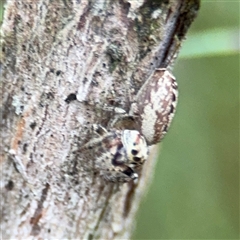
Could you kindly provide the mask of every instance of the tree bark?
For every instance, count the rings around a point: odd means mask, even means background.
[[[114,116],[114,112],[103,110],[103,106],[120,107],[128,112],[131,100],[155,68],[163,67],[170,68],[179,50],[182,41],[199,8],[199,0],[159,1],[109,1],[105,0],[97,1],[71,1],[67,0],[17,1],[10,0],[6,3],[1,34],[2,51],[1,56],[1,78],[2,98],[1,135],[2,139],[1,150],[1,222],[3,239],[125,239],[129,239],[134,225],[134,217],[143,196],[146,192],[153,174],[156,150],[152,152],[148,160],[144,165],[138,182],[131,182],[122,184],[107,182],[86,166],[91,165],[91,159],[79,157],[76,153],[81,146],[92,138],[91,125],[97,123],[107,127],[110,119]]]

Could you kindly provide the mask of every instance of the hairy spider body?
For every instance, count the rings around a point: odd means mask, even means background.
[[[106,180],[114,182],[126,182],[138,178],[138,174],[134,171],[147,160],[149,149],[148,151],[148,146],[156,144],[161,141],[168,130],[176,110],[177,100],[178,94],[176,81],[172,74],[165,69],[156,69],[143,85],[139,91],[131,104],[129,113],[127,115],[124,110],[119,112],[124,113],[117,120],[113,121],[108,130],[99,125],[95,125],[95,131],[98,135],[98,137],[91,140],[80,149],[86,151],[86,155],[88,155],[90,159],[94,159],[94,167]]]
[[[114,182],[125,182],[134,179],[138,178],[138,174],[134,172],[133,168],[142,165],[146,160],[148,156],[148,148],[145,139],[138,131],[134,130],[114,130],[107,132],[104,128],[103,135],[96,139],[90,141],[80,150],[84,150],[87,155],[92,159],[96,159],[94,162],[94,168],[100,171],[100,175],[102,175],[106,180]],[[99,128],[103,129],[104,127],[98,126],[98,130]]]

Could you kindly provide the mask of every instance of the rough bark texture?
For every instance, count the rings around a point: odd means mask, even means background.
[[[96,1],[43,0],[39,1],[26,0],[22,1],[10,0],[6,4],[2,28],[1,79],[2,96],[1,147],[1,222],[3,239],[97,239],[129,239],[134,223],[134,217],[140,201],[150,182],[154,166],[154,157],[150,157],[144,166],[138,183],[117,184],[104,181],[97,172],[93,172],[86,167],[91,160],[86,155],[82,163],[74,152],[91,138],[91,127],[93,123],[99,123],[106,127],[114,112],[101,110],[104,104],[129,110],[129,101],[156,67],[169,67],[175,58],[184,37],[199,8],[199,0],[159,1],[110,1],[106,0]]]

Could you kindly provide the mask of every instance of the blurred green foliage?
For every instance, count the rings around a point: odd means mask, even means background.
[[[1,28],[3,17],[3,2],[4,1],[0,0],[0,26]]]
[[[137,225],[132,239],[239,239],[239,17],[240,1],[202,1],[200,12],[191,29],[174,69],[174,74],[177,78],[180,93],[177,112],[169,133],[163,142],[152,185],[151,184],[148,194],[141,204],[137,218]]]

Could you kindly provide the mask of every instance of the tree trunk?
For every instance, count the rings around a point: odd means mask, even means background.
[[[3,239],[129,239],[134,225],[134,217],[142,197],[149,186],[154,167],[155,155],[154,150],[144,166],[138,182],[118,183],[108,182],[90,168],[92,159],[79,157],[78,149],[93,137],[91,130],[92,124],[97,123],[107,127],[115,112],[104,110],[104,106],[119,107],[128,112],[131,99],[137,92],[147,78],[156,68],[163,67],[169,68],[175,58],[186,33],[199,8],[199,0],[159,1],[106,1],[87,1],[49,0],[35,1],[30,0],[18,1],[10,0],[6,3],[1,35],[2,52],[1,57],[2,116],[1,127],[2,147],[1,170],[1,202],[2,206],[1,221]]]

